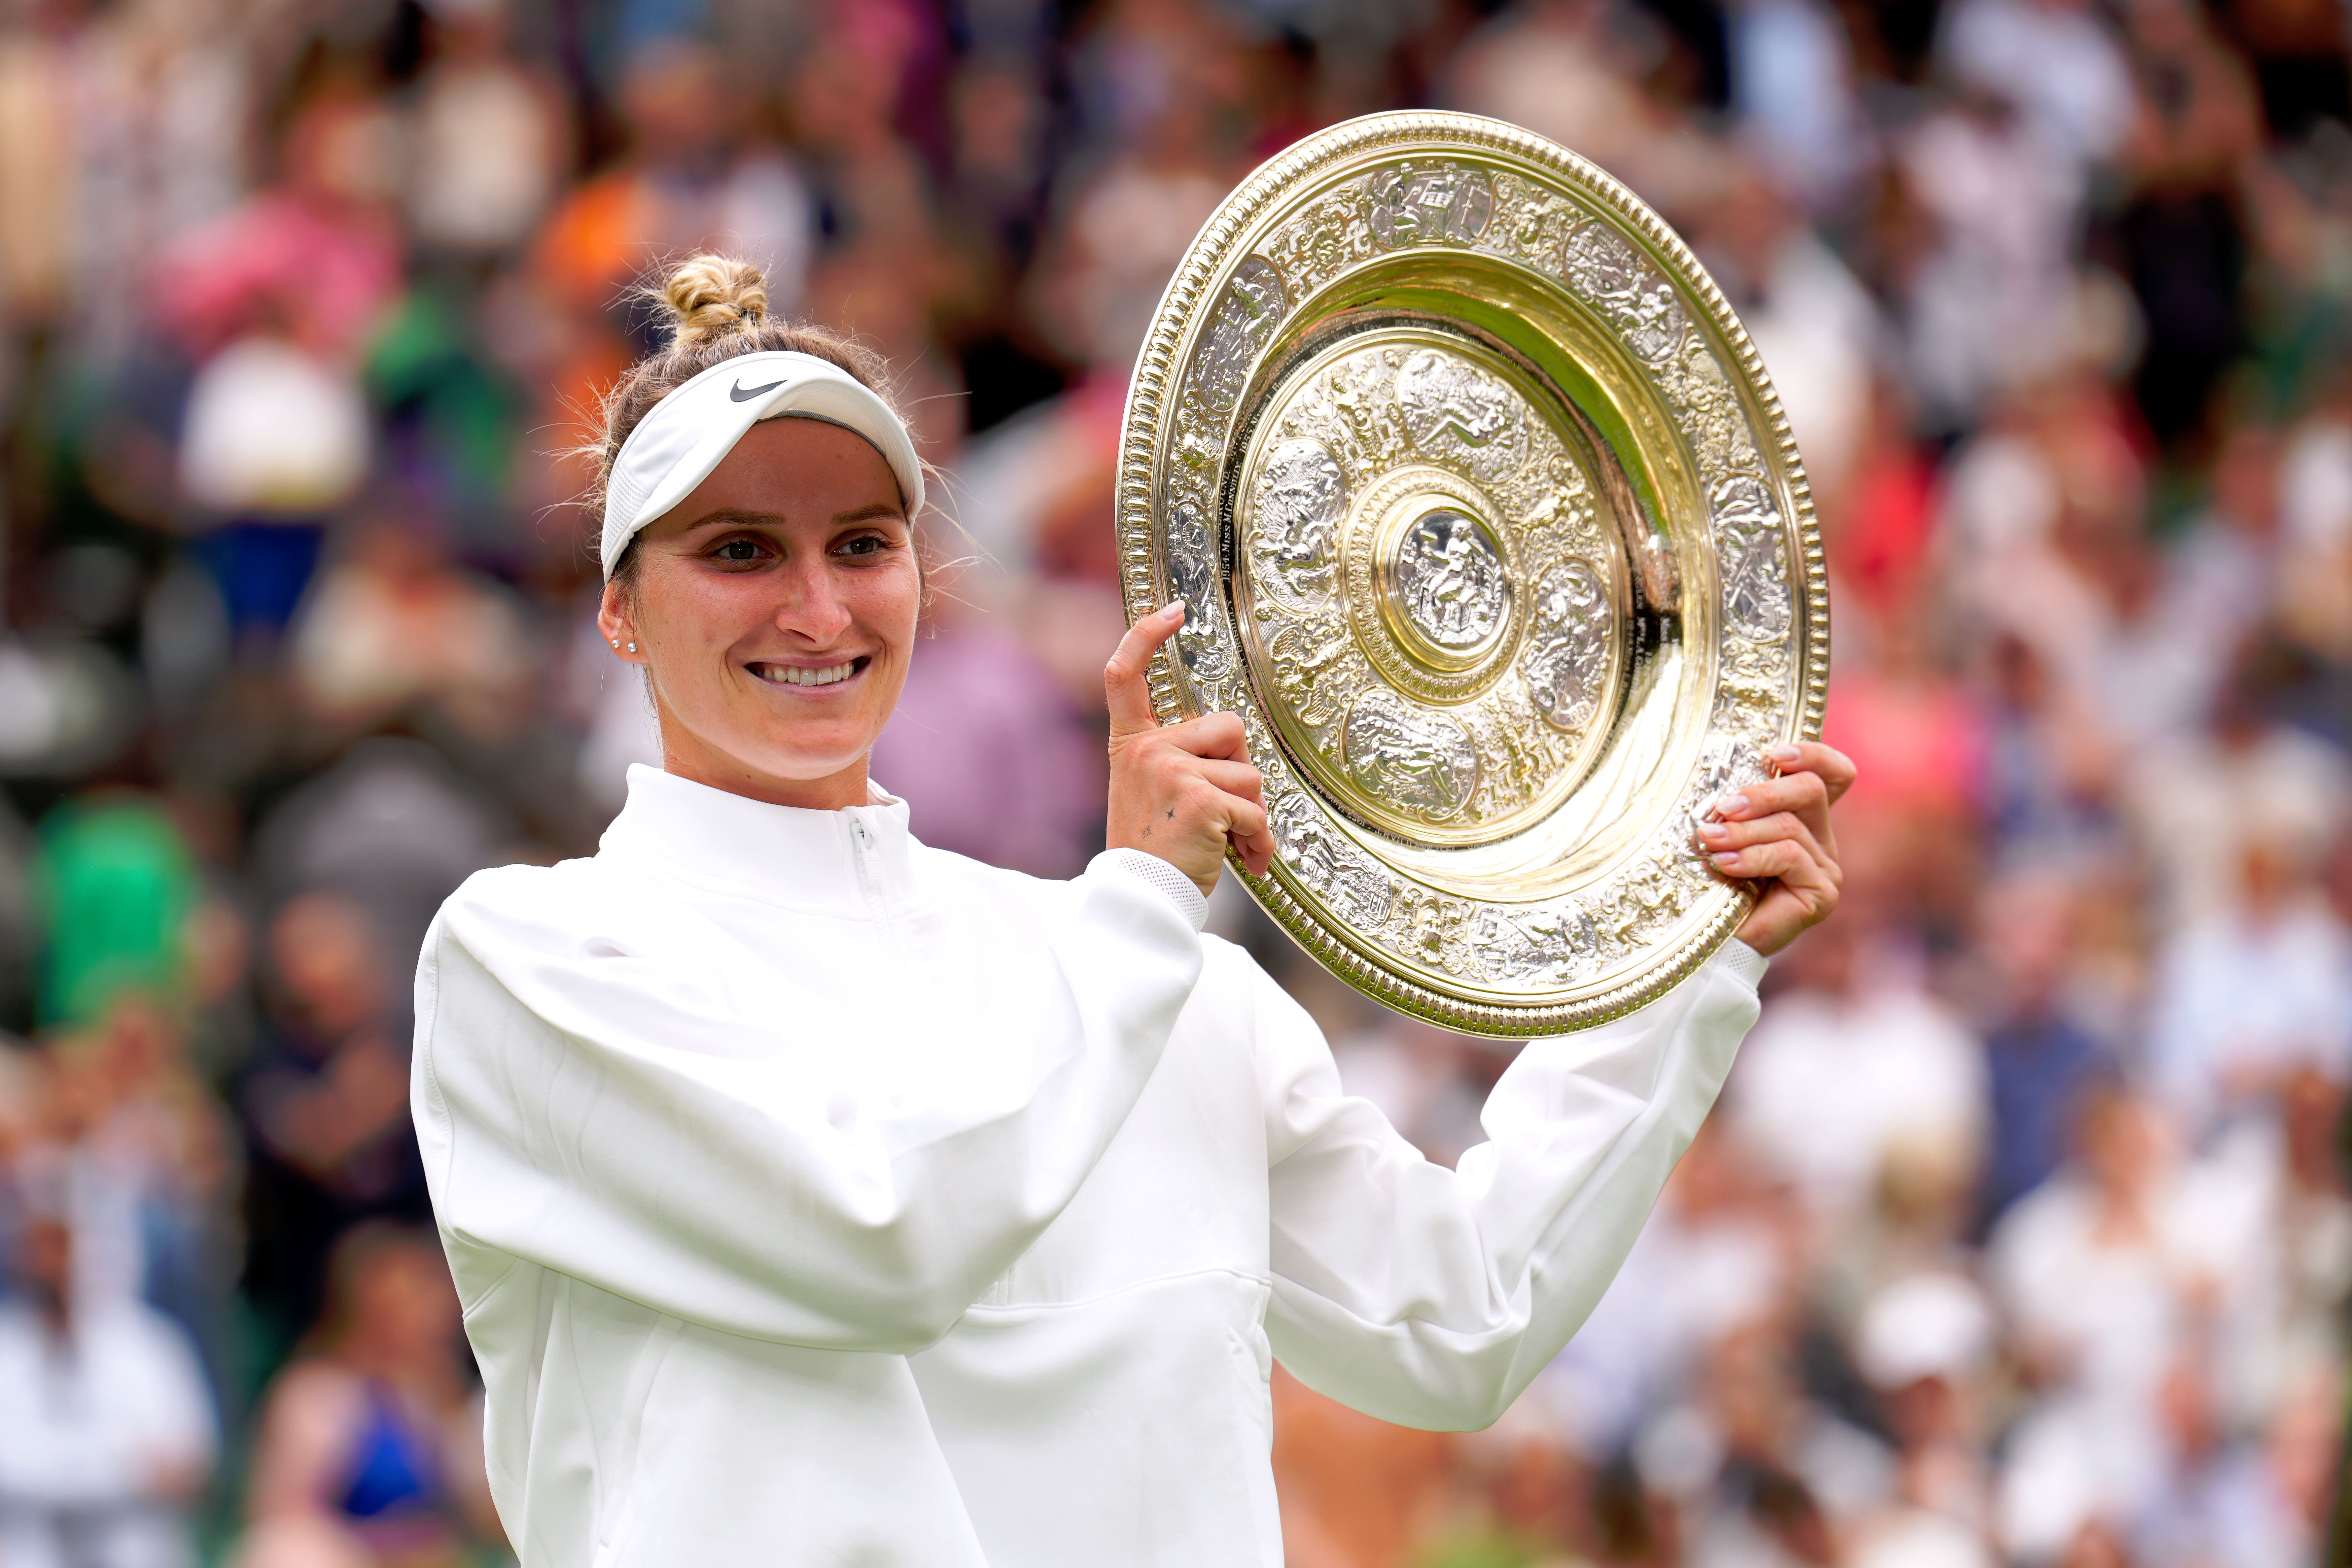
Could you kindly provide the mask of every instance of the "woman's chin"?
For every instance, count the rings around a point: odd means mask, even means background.
[[[818,744],[809,744],[810,737],[794,736],[794,745],[757,747],[742,760],[749,765],[780,782],[795,784],[812,784],[836,778],[861,766],[872,745],[872,737],[860,728],[855,735],[818,738]]]

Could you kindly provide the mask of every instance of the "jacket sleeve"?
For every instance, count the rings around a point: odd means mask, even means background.
[[[553,892],[524,898],[459,891],[436,920],[420,961],[412,1100],[437,1220],[454,1255],[468,1249],[482,1279],[500,1257],[530,1262],[688,1321],[749,1337],[819,1348],[910,1352],[938,1339],[1066,1205],[1122,1123],[1159,1059],[1202,965],[1200,939],[1178,904],[1129,868],[1103,861],[1012,918],[1044,920],[1045,958],[956,1011],[905,1005],[913,984],[877,963],[870,1008],[845,1017],[761,1014],[710,977],[654,965],[592,939]]]
[[[1481,1115],[1489,1141],[1465,1152],[1454,1171],[1428,1162],[1367,1101],[1343,1094],[1330,1052],[1307,1015],[1261,974],[1256,1040],[1268,1111],[1273,1289],[1267,1330],[1275,1352],[1304,1384],[1371,1415],[1410,1426],[1446,1430],[1490,1426],[1565,1345],[1615,1276],[1671,1172],[1716,1099],[1740,1040],[1759,1013],[1756,986],[1765,962],[1736,941],[1683,984],[1634,1015],[1580,1034],[1530,1042],[1499,1080]]]

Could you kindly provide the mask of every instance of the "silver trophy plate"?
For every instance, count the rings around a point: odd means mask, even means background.
[[[1771,747],[1819,734],[1829,650],[1826,577],[1808,491],[1790,429],[1753,345],[1711,280],[1674,232],[1622,185],[1566,149],[1504,122],[1446,113],[1395,113],[1359,119],[1309,138],[1257,170],[1212,216],[1170,285],[1139,359],[1124,424],[1117,525],[1129,619],[1181,597],[1188,620],[1152,670],[1152,698],[1164,722],[1227,709],[1244,717],[1280,851],[1267,876],[1244,881],[1269,915],[1341,979],[1392,1007],[1467,1033],[1508,1037],[1574,1030],[1637,1008],[1693,971],[1735,930],[1753,893],[1716,875],[1696,845],[1696,826],[1718,793],[1768,774]]]

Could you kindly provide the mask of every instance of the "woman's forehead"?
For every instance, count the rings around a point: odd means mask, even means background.
[[[894,499],[899,495],[898,481],[883,455],[862,436],[839,425],[814,417],[786,416],[763,421],[751,427],[704,481],[785,487],[793,489],[822,488],[829,493],[847,489],[868,489]]]
[[[903,516],[903,501],[897,479],[884,457],[859,435],[840,426],[814,418],[781,417],[754,425],[709,474],[656,525],[668,533],[693,527],[717,511],[757,514],[780,522],[829,522],[848,514]]]

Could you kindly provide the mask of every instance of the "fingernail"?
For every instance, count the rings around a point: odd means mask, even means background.
[[[1727,827],[1720,823],[1705,823],[1700,826],[1698,830],[1701,837],[1711,840],[1723,838],[1727,833]]]
[[[1184,603],[1181,599],[1170,603],[1158,613],[1164,616],[1181,616],[1184,610]]]
[[[1720,796],[1716,804],[1716,811],[1725,816],[1746,810],[1750,803],[1744,794],[1736,794]]]
[[[1737,864],[1740,858],[1739,851],[1725,851],[1713,854],[1709,858],[1714,864],[1719,867],[1728,868]]]
[[[1802,752],[1799,746],[1790,744],[1773,748],[1769,754],[1772,760],[1780,763],[1793,763],[1801,759]]]

